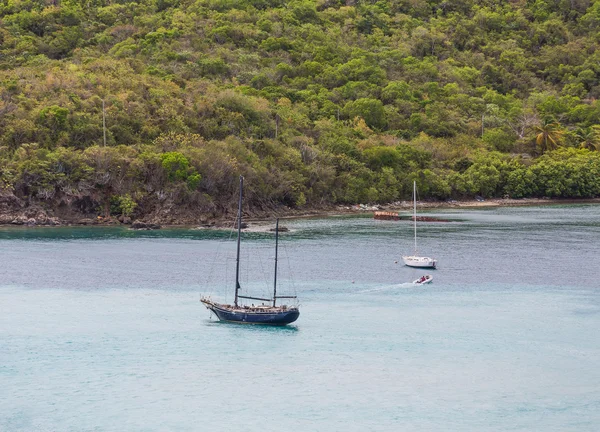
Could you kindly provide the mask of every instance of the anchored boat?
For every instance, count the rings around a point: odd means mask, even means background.
[[[433,258],[424,256],[419,256],[417,249],[417,225],[416,202],[416,180],[413,185],[413,202],[414,200],[413,209],[414,233],[414,254],[411,256],[403,256],[402,258],[405,264],[406,265],[411,267],[426,268],[435,268],[437,264],[437,260]]]
[[[277,300],[282,299],[293,299],[297,296],[281,296],[277,295],[277,261],[278,247],[279,219],[276,220],[275,237],[275,263],[273,293],[273,298],[264,298],[247,296],[238,294],[241,288],[239,280],[240,272],[240,258],[242,215],[243,189],[243,177],[240,175],[240,187],[237,220],[237,245],[235,295],[233,304],[226,304],[218,303],[207,297],[201,298],[201,302],[222,321],[238,323],[278,325],[287,325],[297,320],[299,316],[299,310],[297,306],[277,305]],[[269,303],[268,305],[254,306],[240,305],[239,299],[255,300]]]

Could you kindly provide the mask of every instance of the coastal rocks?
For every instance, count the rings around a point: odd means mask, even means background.
[[[38,205],[34,205],[29,207],[24,211],[23,216],[27,218],[26,225],[31,226],[50,226],[61,225],[59,218],[49,216],[44,208]]]
[[[22,210],[25,205],[23,201],[14,195],[11,191],[4,189],[0,189],[0,224],[26,225],[30,215],[24,213]]]
[[[210,221],[206,220],[205,222],[201,222],[198,226],[200,228],[213,228],[218,226],[217,222],[213,220],[214,221]]]
[[[10,221],[10,224],[16,225],[37,226],[61,226],[61,221],[56,217],[49,217],[44,214],[40,214],[37,218],[31,217],[27,217],[26,215],[22,215],[18,216]]]
[[[9,191],[4,189],[0,189],[0,214],[6,214],[13,213],[18,211],[24,207],[24,202]]]
[[[96,218],[84,218],[78,219],[75,223],[79,225],[104,225],[102,226],[111,225],[118,225],[119,221],[110,217],[97,216]]]
[[[4,214],[0,214],[0,225],[2,225],[11,224],[15,217],[11,215]]]
[[[347,206],[344,208],[343,206],[341,207],[347,210],[360,211],[372,211],[381,210],[383,206],[379,205],[374,205],[358,204],[349,207]]]
[[[153,223],[149,223],[138,220],[137,220],[132,223],[131,224],[131,229],[138,230],[151,230],[160,229],[161,225]]]
[[[56,217],[51,217],[49,218],[48,219],[48,225],[57,226],[61,225],[61,221]]]
[[[28,220],[28,219],[26,216],[22,215],[15,218],[10,223],[14,225],[23,225],[27,224]]]
[[[49,216],[43,211],[39,212],[32,217],[30,217],[28,221],[28,225],[56,226],[61,225],[59,218]]]

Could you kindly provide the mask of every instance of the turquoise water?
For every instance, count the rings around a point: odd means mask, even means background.
[[[301,317],[293,327],[275,328],[216,323],[198,301],[201,293],[232,300],[233,246],[227,232],[181,229],[138,233],[117,228],[0,228],[0,431],[187,431],[235,429],[257,431],[294,428],[309,431],[596,431],[600,422],[600,296],[598,245],[600,241],[600,206],[584,205],[445,211],[430,213],[453,219],[451,223],[419,224],[420,251],[439,258],[432,285],[418,288],[406,283],[425,273],[394,262],[412,249],[412,226],[406,222],[376,221],[366,216],[284,221],[291,231],[281,235],[281,289],[300,296]],[[257,232],[244,235],[241,279],[248,294],[268,294],[272,278],[273,234]]]

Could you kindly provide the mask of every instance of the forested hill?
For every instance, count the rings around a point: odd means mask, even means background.
[[[108,213],[176,220],[184,214],[223,214],[234,205],[238,174],[247,177],[249,211],[274,209],[282,205],[299,208],[341,203],[389,202],[410,197],[412,181],[416,179],[422,199],[505,196],[600,197],[600,7],[598,0],[473,1],[401,0],[362,1],[312,0],[0,0],[0,212],[11,213],[33,206],[58,215]],[[103,102],[106,128],[103,135]]]

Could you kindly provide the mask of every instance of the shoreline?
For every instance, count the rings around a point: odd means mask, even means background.
[[[55,217],[50,217],[44,213],[39,220],[27,217],[24,210],[21,214],[0,214],[0,226],[13,227],[91,226],[107,227],[114,226],[128,227],[134,230],[148,230],[166,228],[220,229],[229,227],[235,218],[221,217],[207,218],[205,214],[200,214],[194,222],[190,223],[189,219],[181,223],[162,223],[156,220],[149,221],[143,217],[134,221],[130,218],[118,217],[103,218],[99,216],[95,218],[83,217],[72,219],[62,219]],[[276,217],[284,219],[320,218],[359,215],[365,215],[378,211],[402,212],[411,210],[413,205],[412,201],[398,201],[393,203],[374,205],[357,204],[353,205],[341,205],[307,209],[294,209],[286,208],[271,212],[271,216],[262,211],[244,218],[248,224],[260,227],[266,225]],[[551,198],[525,198],[521,199],[499,198],[477,200],[417,201],[417,207],[422,210],[477,209],[504,207],[526,207],[556,205],[600,204],[600,198],[563,199]]]

